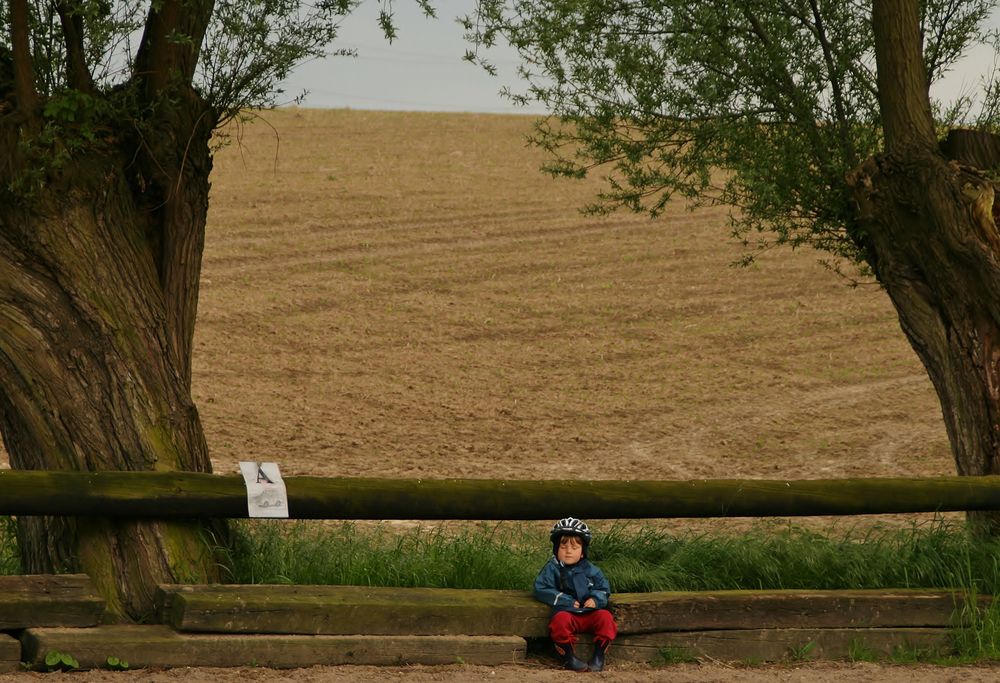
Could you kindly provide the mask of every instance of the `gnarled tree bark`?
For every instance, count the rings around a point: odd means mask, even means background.
[[[0,139],[8,161],[0,174],[0,300],[0,428],[13,468],[60,470],[179,470],[206,472],[212,470],[202,427],[190,394],[191,342],[196,314],[211,165],[210,137],[219,117],[190,84],[212,3],[167,1],[153,4],[136,74],[125,89],[142,103],[143,121],[95,109],[84,133],[76,120],[59,121],[59,134],[45,139],[41,132],[51,125],[30,82],[31,56],[18,39],[0,83],[10,83],[0,95]],[[98,519],[21,518],[18,536],[26,572],[82,571],[90,575],[118,617],[144,620],[152,616],[155,587],[162,583],[220,580],[212,531],[225,531],[219,523],[124,523]],[[67,82],[89,98],[110,98],[121,93],[96,93],[78,55],[67,62]],[[61,6],[70,55],[80,47],[79,24],[69,5]],[[84,144],[66,144],[76,134]],[[9,0],[12,10],[24,4],[19,0]]]
[[[972,476],[1000,473],[1000,235],[997,230],[995,196],[998,187],[985,170],[1000,168],[996,139],[986,134],[955,133],[939,148],[932,119],[921,52],[918,9],[916,0],[876,0],[873,11],[880,102],[885,136],[885,153],[862,164],[849,177],[859,209],[860,218],[872,246],[872,268],[896,308],[903,331],[923,363],[939,397],[958,472]],[[1000,514],[974,513],[969,516],[980,531],[1000,535]],[[960,158],[949,160],[942,149]]]
[[[90,159],[67,172],[63,180],[25,205],[0,208],[0,424],[13,467],[24,469],[125,470],[211,470],[199,416],[190,398],[189,381],[172,338],[163,289],[144,235],[145,220],[125,179],[119,156]],[[84,571],[93,577],[118,613],[141,619],[152,610],[153,590],[158,583],[217,576],[214,559],[190,528],[174,524],[120,524],[21,518],[19,538],[27,572]]]

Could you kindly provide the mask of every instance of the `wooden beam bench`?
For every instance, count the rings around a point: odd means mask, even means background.
[[[21,645],[18,640],[11,636],[6,634],[0,633],[0,673],[15,671],[19,669],[21,658]]]
[[[238,585],[185,586],[160,587],[161,622],[183,632],[301,634],[318,635],[517,635],[523,637],[544,637],[547,633],[548,609],[522,591],[346,586]]]
[[[383,665],[468,663],[488,666],[524,662],[528,648],[526,639],[515,636],[429,636],[373,635],[328,636],[179,633],[163,625],[113,626],[86,628],[35,628],[24,630],[20,643],[7,636],[8,644],[0,644],[0,661],[8,672],[18,669],[21,661],[34,668],[44,668],[45,655],[52,650],[74,655],[81,668],[104,668],[110,656],[127,661],[131,669],[205,666],[220,667],[258,666],[284,668],[350,664]],[[862,654],[888,656],[901,648],[945,654],[950,642],[947,628],[897,628],[893,629],[769,629],[675,632],[619,636],[613,648],[613,662],[663,662],[703,658],[725,661],[762,662],[795,659],[843,659]],[[551,655],[549,648],[539,639],[532,654]],[[581,656],[590,657],[590,643],[586,638],[579,648]]]
[[[643,662],[665,662],[706,659],[728,662],[773,662],[795,660],[846,660],[872,656],[886,658],[898,652],[917,652],[944,655],[950,653],[952,648],[951,631],[944,628],[795,628],[791,629],[752,629],[655,633],[623,636],[616,640],[613,655],[620,661]],[[589,645],[581,648],[581,655],[589,657]]]
[[[898,649],[944,652],[963,608],[963,596],[957,592],[917,590],[812,591],[808,590],[635,593],[614,595],[611,606],[621,631],[614,650],[617,661],[647,661],[707,657],[728,661],[771,661],[792,658],[844,658],[862,653],[887,655]],[[547,628],[549,610],[524,591],[500,591],[342,586],[228,586],[164,586],[160,588],[163,622],[182,632],[312,634],[345,635],[360,633],[371,635],[515,635],[529,640],[529,653],[548,651]]]
[[[443,664],[467,663],[488,666],[521,662],[525,659],[526,641],[518,636],[469,636],[357,635],[343,636],[183,634],[163,625],[112,625],[93,628],[42,628],[26,630],[22,636],[23,660],[34,668],[42,667],[47,653],[53,651],[71,654],[83,669],[106,667],[108,656],[127,661],[130,668],[219,667],[261,666],[272,668],[295,668],[321,665],[364,664],[368,665]]]
[[[128,660],[131,667],[236,666],[301,667],[324,664],[436,664],[462,662],[492,665],[523,660],[526,655],[550,653],[547,631],[549,609],[523,591],[325,586],[251,585],[161,586],[158,592],[162,625],[145,626],[97,626],[104,603],[94,598],[86,577],[0,577],[11,590],[0,606],[33,601],[50,607],[31,614],[22,609],[18,618],[0,608],[10,624],[0,636],[0,669],[16,668],[19,660],[39,667],[50,650],[71,654],[84,669],[105,666],[108,656]],[[959,623],[964,607],[961,593],[928,590],[788,591],[673,592],[614,595],[611,606],[621,630],[611,660],[641,662],[709,658],[725,661],[766,661],[890,654],[899,648],[946,653],[952,628]],[[56,593],[70,597],[63,612],[51,607]],[[584,641],[581,654],[588,655],[589,644]],[[986,606],[991,598],[981,597],[980,607]],[[53,620],[74,622],[51,626]]]
[[[162,621],[180,631],[239,633],[418,635],[474,635],[511,634],[529,638],[546,637],[549,608],[533,599],[527,591],[513,591],[347,586],[216,585],[208,586],[163,586],[159,589]],[[963,599],[955,591],[893,590],[816,591],[810,590],[626,593],[614,594],[611,604],[621,635],[681,631],[802,628],[953,627]]]
[[[635,634],[674,631],[809,628],[933,627],[950,628],[955,626],[964,602],[962,594],[954,591],[917,589],[882,590],[754,590],[632,593],[612,595],[612,608],[622,634]],[[988,605],[988,598],[984,596],[980,602]]]
[[[86,627],[98,624],[105,609],[105,601],[96,592],[88,576],[81,574],[67,575],[36,575],[0,576],[0,631],[16,630],[31,626],[61,626]]]
[[[21,630],[31,626],[52,626],[91,627],[98,624],[105,609],[105,601],[97,595],[87,575],[36,575],[0,576],[0,673],[19,670],[21,659],[21,644],[15,636]]]

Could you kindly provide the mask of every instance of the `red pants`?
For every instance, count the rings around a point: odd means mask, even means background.
[[[556,643],[576,643],[576,633],[592,633],[595,642],[610,643],[617,636],[617,628],[611,613],[605,609],[599,609],[581,614],[576,614],[566,611],[558,612],[550,619],[549,630],[551,639]]]

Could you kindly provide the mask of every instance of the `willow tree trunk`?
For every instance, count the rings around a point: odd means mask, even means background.
[[[19,194],[0,203],[0,429],[14,469],[211,471],[203,430],[190,395],[190,356],[211,163],[208,142],[214,120],[193,109],[177,132],[185,137],[179,147],[167,127],[158,145],[136,139],[125,124],[120,130],[104,130],[105,139],[55,165],[17,158],[4,179],[21,185]],[[21,518],[18,535],[26,572],[83,571],[91,576],[117,616],[142,620],[151,616],[155,587],[162,583],[218,580],[218,572],[207,525],[200,523],[137,523],[57,518]],[[8,151],[32,128],[30,122],[0,127]]]
[[[897,310],[902,329],[923,363],[936,390],[959,475],[1000,474],[1000,235],[997,230],[996,184],[982,168],[947,158],[937,144],[921,53],[918,6],[916,0],[876,0],[873,11],[880,104],[887,152],[864,163],[849,177],[874,256],[871,264]],[[990,153],[996,140],[990,135],[972,135],[973,143],[946,147],[976,165],[996,165],[1000,160]],[[978,530],[1000,535],[1000,515],[990,512],[970,515]]]

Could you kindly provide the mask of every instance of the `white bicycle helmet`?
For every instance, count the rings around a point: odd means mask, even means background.
[[[554,524],[550,533],[550,539],[553,544],[553,555],[557,554],[560,540],[563,536],[575,536],[581,539],[583,550],[583,556],[586,557],[588,548],[592,535],[587,525],[583,521],[573,517],[568,517],[560,520]]]

